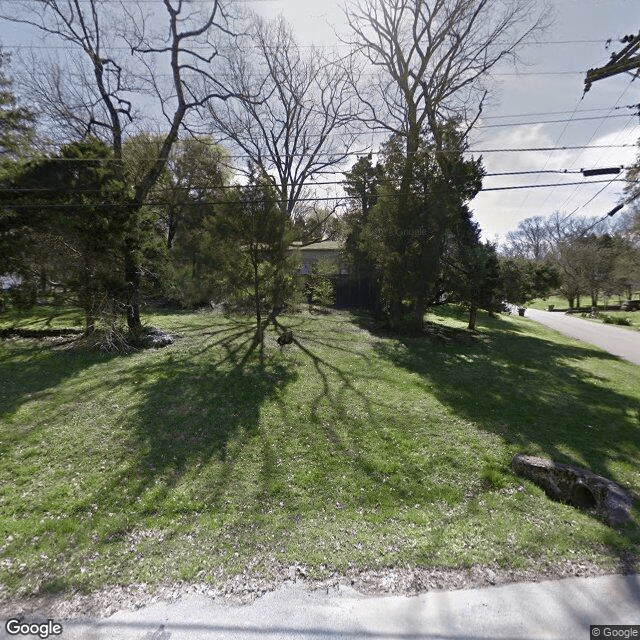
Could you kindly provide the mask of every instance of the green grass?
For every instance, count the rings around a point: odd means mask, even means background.
[[[525,306],[531,308],[543,310],[547,309],[549,305],[554,305],[555,309],[565,309],[563,310],[569,309],[567,299],[560,296],[553,295],[543,299],[541,298],[528,302]]]
[[[0,313],[0,330],[5,329],[14,328],[35,330],[48,329],[60,329],[65,328],[80,329],[84,328],[84,316],[82,310],[75,308],[64,308],[44,305],[42,306],[37,306],[30,310],[24,311],[12,308]]]
[[[640,368],[517,317],[482,318],[478,335],[459,343],[387,337],[367,331],[369,320],[343,315],[296,315],[283,319],[299,341],[280,352],[270,331],[263,362],[251,349],[251,321],[198,312],[149,315],[145,321],[181,335],[173,346],[123,356],[86,354],[54,348],[55,342],[14,339],[0,343],[0,580],[7,595],[99,587],[103,585],[195,579],[217,583],[247,568],[268,577],[275,565],[305,564],[312,578],[351,568],[399,566],[466,567],[475,564],[538,570],[569,560],[587,558],[604,566],[640,549],[639,510],[633,509],[634,524],[614,531],[592,515],[549,500],[538,487],[513,475],[508,466],[513,453],[522,452],[587,467],[640,495]],[[467,319],[445,310],[427,319],[462,331]]]
[[[608,311],[600,310],[597,317],[590,317],[587,312],[581,313],[576,316],[595,322],[603,322],[605,317],[611,318],[611,324],[618,324],[623,325],[635,330],[640,331],[640,312],[629,312],[606,310]],[[558,312],[567,311],[568,305],[566,299],[556,296],[551,296],[545,299],[537,299],[529,303],[527,306],[535,309],[546,310],[551,303]],[[617,302],[612,299],[609,304],[614,304]]]

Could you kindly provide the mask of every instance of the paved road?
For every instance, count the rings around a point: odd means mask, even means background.
[[[526,309],[525,316],[560,332],[568,336],[594,345],[612,354],[640,365],[640,332],[619,326],[596,323],[577,317],[559,312],[551,312],[532,309]]]
[[[248,605],[238,606],[222,605],[202,595],[186,596],[171,604],[157,603],[136,611],[119,612],[105,620],[63,621],[63,634],[49,637],[68,640],[394,640],[591,640],[590,625],[637,625],[637,635],[618,635],[614,637],[640,637],[640,575],[581,578],[497,586],[482,589],[430,592],[417,596],[386,596],[366,597],[345,586],[328,592],[309,592],[301,585],[290,582]],[[0,638],[7,638],[3,623]]]

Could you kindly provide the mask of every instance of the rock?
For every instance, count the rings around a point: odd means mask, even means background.
[[[152,329],[140,336],[139,341],[140,345],[144,348],[161,348],[174,343],[176,339],[171,335],[157,329]]]
[[[630,520],[630,510],[632,506],[632,499],[617,485],[610,480],[586,470],[523,454],[516,454],[511,462],[511,467],[518,475],[528,478],[541,487],[549,497],[555,500],[569,503],[580,509],[595,509],[612,526],[623,524]]]
[[[291,330],[287,329],[278,337],[277,342],[282,348],[285,345],[293,343],[293,334]]]

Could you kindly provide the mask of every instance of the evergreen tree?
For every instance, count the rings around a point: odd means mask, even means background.
[[[0,168],[0,176],[7,168],[7,163],[16,159],[29,145],[33,138],[34,130],[34,116],[28,109],[19,105],[16,97],[11,90],[12,81],[5,73],[3,68],[10,58],[0,48],[0,157],[1,161]]]
[[[463,205],[479,192],[483,173],[480,161],[464,159],[462,141],[454,126],[449,125],[443,129],[440,140],[446,142],[446,153],[442,153],[423,140],[409,163],[402,139],[394,135],[383,148],[384,177],[377,192],[378,200],[371,210],[362,231],[362,247],[373,264],[380,283],[385,313],[389,325],[395,329],[404,327],[414,331],[422,331],[424,313],[428,306],[438,303],[443,294],[445,258],[455,244],[461,221],[460,217]]]
[[[28,163],[7,183],[9,188],[3,204],[12,214],[12,227],[9,231],[23,240],[22,252],[15,263],[18,272],[29,281],[37,280],[42,288],[56,286],[71,290],[77,303],[85,311],[86,331],[91,334],[99,318],[114,317],[123,305],[126,294],[122,285],[124,264],[122,258],[129,217],[123,194],[123,184],[118,180],[111,150],[94,137],[64,146],[59,154]]]
[[[214,229],[210,236],[214,243],[210,250],[216,255],[217,268],[221,274],[227,297],[242,308],[251,307],[256,321],[255,344],[263,345],[264,330],[280,311],[277,305],[291,297],[293,283],[293,262],[289,248],[294,238],[294,234],[289,217],[277,204],[277,196],[267,177],[252,171],[247,186],[237,188],[227,196],[228,200],[214,223]]]

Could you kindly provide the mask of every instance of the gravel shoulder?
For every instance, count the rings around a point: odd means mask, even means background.
[[[295,583],[311,592],[329,592],[346,586],[363,595],[417,595],[434,591],[453,591],[526,582],[536,582],[576,577],[592,577],[618,574],[623,575],[640,572],[640,563],[638,557],[616,558],[604,563],[597,563],[592,560],[566,561],[554,566],[547,566],[537,572],[495,567],[473,566],[467,569],[454,569],[390,567],[380,570],[354,569],[342,574],[335,574],[324,580],[309,579],[305,567],[300,565],[274,566],[275,577],[267,578],[247,572],[236,575],[219,585],[195,582],[189,583],[161,583],[154,585],[136,583],[125,586],[113,585],[88,594],[76,592],[14,598],[0,598],[0,618],[6,619],[21,614],[28,616],[34,614],[59,620],[69,620],[87,617],[106,618],[119,611],[133,611],[160,602],[170,603],[192,594],[205,596],[221,604],[232,605],[246,605],[288,583]]]

